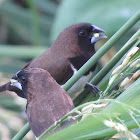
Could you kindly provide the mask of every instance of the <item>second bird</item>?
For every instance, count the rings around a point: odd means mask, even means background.
[[[27,100],[26,111],[28,118],[28,119],[30,126],[36,137],[40,136],[43,132],[53,124],[55,123],[62,117],[72,110],[74,107],[73,103],[70,97],[51,76],[47,71],[39,68],[31,68],[29,69],[20,71],[15,78],[11,79],[11,83],[13,87],[20,89],[23,93]],[[61,123],[61,127],[75,122],[72,118]],[[54,132],[55,132],[59,129],[56,130],[55,128]]]

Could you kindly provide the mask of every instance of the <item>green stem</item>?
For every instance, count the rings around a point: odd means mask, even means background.
[[[130,39],[122,48],[121,50],[117,52],[117,53],[110,61],[104,68],[100,70],[100,73],[99,71],[97,75],[96,73],[96,75],[90,82],[93,84],[97,84],[102,80],[100,79],[104,79],[103,78],[111,69],[111,67],[112,69],[115,65],[124,55],[138,40],[138,36],[140,35],[140,30],[138,30]]]
[[[76,113],[78,109],[79,110],[80,110],[84,107],[89,105],[90,104],[98,104],[108,102],[106,103],[111,103],[115,100],[113,99],[99,99],[101,100],[93,101],[89,102],[81,105],[75,108],[67,114],[57,121],[58,123],[59,121],[58,125],[59,124],[64,121],[67,117],[73,113]],[[39,139],[43,139],[43,136],[44,138],[47,134],[49,132],[56,127],[56,124],[51,125],[45,132],[43,132],[39,137]]]
[[[139,68],[140,67],[136,68],[137,67],[133,68],[135,67],[131,68],[130,66],[132,63],[138,59],[140,59],[140,56],[137,57],[133,60],[128,63],[122,70],[119,71],[121,72],[118,72],[117,76],[114,80],[112,84],[108,86],[104,92],[102,94],[102,98],[106,96],[107,96],[108,92],[109,92],[115,87],[125,78],[129,75],[131,74],[129,73],[133,73],[136,72]],[[121,75],[122,72],[123,74],[123,76],[119,76]],[[126,73],[124,72],[127,71]]]
[[[90,82],[91,83],[95,85],[97,85],[105,76],[115,65],[124,55],[138,40],[138,38],[140,35],[140,30],[138,30],[128,41],[121,49],[121,50],[117,52],[117,53],[108,63],[105,67],[100,70]],[[75,106],[76,106],[84,102],[86,102],[90,100],[88,99],[92,99],[92,95],[89,94],[89,91],[85,90],[81,92],[82,93],[78,95],[74,101]]]
[[[22,129],[11,139],[14,140],[20,140],[29,132],[30,128],[29,123],[26,123]],[[20,133],[19,134],[19,132],[20,132]]]

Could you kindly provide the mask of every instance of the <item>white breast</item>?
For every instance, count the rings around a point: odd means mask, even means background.
[[[91,71],[88,75],[84,76],[82,76],[70,89],[66,92],[68,92],[70,96],[72,96],[76,93],[82,91],[82,90],[92,75],[92,73]],[[77,73],[77,69],[73,67],[75,66],[71,65],[71,67],[74,72],[74,74]]]

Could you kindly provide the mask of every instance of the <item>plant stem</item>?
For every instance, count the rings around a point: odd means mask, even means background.
[[[121,49],[122,50],[118,51],[116,55],[109,61],[105,67],[100,70],[90,82],[91,83],[95,85],[97,85],[105,76],[115,65],[124,55],[133,45],[137,42],[140,35],[140,30],[138,30],[128,41]],[[87,90],[82,91],[80,94],[78,95],[74,101],[75,106],[76,106],[84,102],[86,102],[93,97]]]
[[[56,122],[59,122],[60,123],[64,121],[67,117],[73,113],[76,113],[78,109],[79,110],[80,110],[84,107],[90,104],[104,103],[102,102],[106,103],[104,102],[111,103],[115,100],[113,99],[99,99],[101,100],[93,101],[89,102],[81,105],[75,108],[60,119]],[[54,124],[52,125],[44,132],[39,136],[39,139],[43,139],[44,136],[46,136],[46,134],[52,130],[52,129],[56,127],[56,125]]]
[[[20,140],[29,132],[30,128],[29,123],[26,123],[22,129],[11,139],[14,140]]]

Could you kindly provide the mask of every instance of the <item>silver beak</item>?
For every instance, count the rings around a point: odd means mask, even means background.
[[[11,84],[10,85],[15,87],[21,90],[22,90],[22,84],[18,81],[14,79],[10,79]]]
[[[95,43],[100,40],[107,38],[107,36],[100,33],[105,33],[105,31],[98,27],[94,25],[92,25],[93,29],[92,32],[93,30],[93,35],[91,39],[91,44]]]

